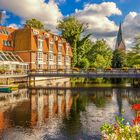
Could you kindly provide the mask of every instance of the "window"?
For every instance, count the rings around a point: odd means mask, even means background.
[[[61,62],[62,60],[62,55],[58,55],[58,62]]]
[[[33,30],[33,34],[36,35],[40,34],[39,33],[39,31],[35,30]]]
[[[38,50],[41,51],[43,50],[43,40],[38,39]]]
[[[62,51],[62,44],[58,44],[58,52],[61,53]]]
[[[7,46],[11,46],[11,42],[9,41],[7,41]]]
[[[0,33],[7,35],[9,35],[9,31],[5,30],[7,29],[2,29],[1,28]]]
[[[69,47],[70,46],[66,46],[66,55],[68,55]]]
[[[47,60],[52,61],[53,61],[54,57],[53,53],[50,52],[48,56],[50,58]]]
[[[7,46],[12,47],[11,42],[12,41],[9,41],[3,40],[3,46]]]
[[[37,52],[37,61],[43,61],[43,53],[41,52]]]
[[[47,33],[44,34],[45,38],[49,38],[50,35]]]
[[[70,60],[69,56],[66,56],[65,58],[65,62],[68,63],[70,62]]]
[[[53,52],[53,48],[54,44],[53,42],[50,42],[49,51]]]
[[[8,42],[4,40],[3,41],[3,46],[8,46]]]

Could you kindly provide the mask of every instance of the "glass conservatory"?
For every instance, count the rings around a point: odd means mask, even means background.
[[[0,54],[0,72],[1,74],[6,73],[12,73],[10,74],[15,73],[23,73],[21,74],[27,73],[28,68],[28,64],[23,61],[16,53],[6,51],[4,52],[1,51]]]

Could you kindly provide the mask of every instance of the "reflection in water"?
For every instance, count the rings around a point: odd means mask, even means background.
[[[50,139],[63,140],[67,139],[70,140],[86,139],[88,140],[95,139],[99,139],[99,129],[104,122],[108,122],[112,123],[115,121],[114,118],[115,115],[119,115],[125,117],[129,121],[131,121],[135,113],[131,110],[130,105],[135,102],[140,102],[140,91],[137,89],[113,89],[109,88],[105,90],[100,88],[92,91],[82,91],[60,90],[35,90],[29,91],[23,94],[20,94],[13,100],[18,101],[16,104],[9,105],[5,107],[0,108],[0,136],[5,140],[15,139],[19,140],[41,140],[39,139],[46,140]],[[122,110],[126,110],[123,115]]]

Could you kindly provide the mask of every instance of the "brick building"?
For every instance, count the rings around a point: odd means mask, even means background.
[[[0,51],[8,51],[13,52],[17,55],[25,62],[29,64],[29,69],[35,69],[39,70],[48,69],[48,70],[53,69],[69,69],[71,68],[72,50],[69,44],[61,36],[55,35],[51,33],[45,32],[44,30],[40,30],[32,28],[28,28],[26,27],[22,29],[14,29],[6,27],[0,27]]]
[[[14,71],[18,69],[23,70],[20,72],[25,72],[28,68],[28,64],[22,60],[22,58],[15,53],[14,50],[14,37],[16,29],[0,26],[0,71]]]

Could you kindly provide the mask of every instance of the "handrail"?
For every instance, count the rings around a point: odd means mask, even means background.
[[[83,69],[79,69],[79,71],[75,71],[70,69],[71,70],[57,71],[58,70],[52,71],[29,71],[28,74],[30,76],[41,76],[56,77],[79,77],[77,76],[82,77],[96,77],[94,78],[99,77],[121,77],[119,78],[124,77],[132,77],[137,78],[139,77],[140,79],[140,70],[136,69],[129,69],[125,70],[121,69],[113,69],[110,71],[101,70],[93,71],[88,71]]]

